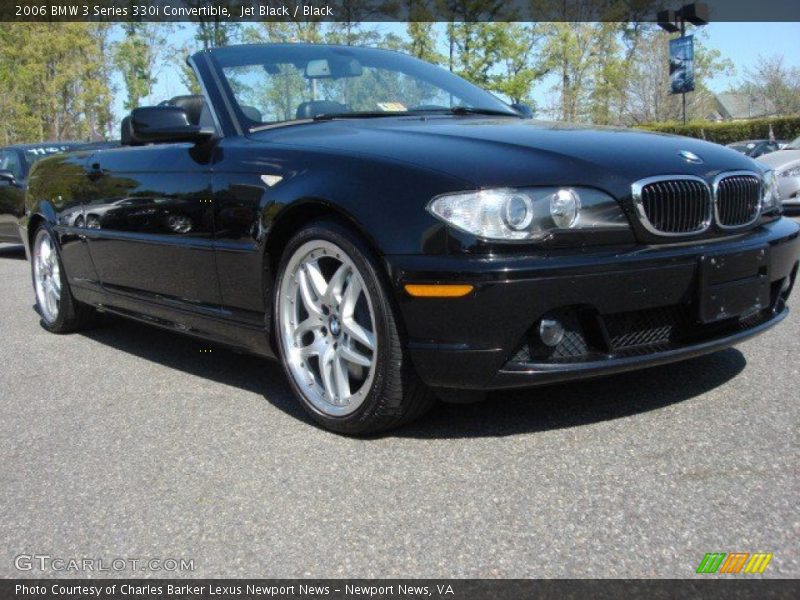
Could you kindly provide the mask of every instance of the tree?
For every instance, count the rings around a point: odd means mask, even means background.
[[[234,42],[238,34],[239,24],[235,22],[230,22],[215,16],[210,18],[199,18],[196,24],[195,38],[200,44],[202,49],[206,50],[217,47],[224,47]],[[240,13],[241,2],[234,0],[221,0],[215,4],[220,7],[227,7],[229,14],[236,15]],[[203,8],[208,4],[205,0],[182,0],[188,7]]]
[[[537,23],[527,24],[511,23],[501,29],[500,45],[498,49],[499,63],[501,70],[497,75],[492,76],[489,88],[506,96],[513,102],[534,105],[531,95],[533,83],[545,76],[547,69],[542,63],[537,53],[542,37],[542,26]]]
[[[358,16],[364,18],[380,15],[385,16],[398,10],[396,1],[390,0],[382,2],[378,0],[341,0],[337,14],[338,21],[329,23],[325,37],[327,43],[347,45],[375,45],[382,39],[379,31],[373,27],[365,27],[363,22],[353,20]]]
[[[99,139],[108,133],[111,125],[111,92],[108,82],[108,25],[96,23],[16,23],[0,30],[0,81],[8,81],[3,97],[2,139],[6,143],[28,141],[79,139]]]
[[[243,33],[243,40],[248,43],[293,43],[297,42],[310,43],[320,43],[325,39],[321,21],[316,20],[307,21],[288,21],[262,22],[257,25],[246,28]]]
[[[669,40],[674,37],[658,30],[653,30],[644,34],[637,59],[628,64],[626,82],[626,105],[624,111],[624,123],[629,124],[636,124],[677,120],[682,117],[681,96],[670,94],[669,70]],[[695,64],[695,91],[687,94],[687,115],[689,119],[705,119],[713,109],[714,101],[713,93],[708,89],[707,82],[716,75],[723,72],[733,73],[735,69],[731,61],[722,57],[718,50],[708,49],[703,42],[706,33],[695,34],[694,46]]]
[[[472,62],[469,56],[477,32],[475,26],[482,22],[491,23],[504,7],[505,3],[500,0],[436,0],[439,13],[447,16],[448,23],[446,28],[448,45],[448,67],[450,71],[460,71],[466,73],[474,70],[468,67],[464,69],[464,64]],[[461,67],[456,63],[461,63]]]
[[[546,69],[555,73],[557,77],[555,88],[559,96],[557,110],[559,118],[565,121],[578,121],[583,117],[586,106],[589,88],[588,84],[593,71],[597,64],[595,39],[599,29],[604,24],[581,22],[559,22],[549,24],[543,51],[543,62]]]
[[[406,27],[406,33],[408,37],[408,41],[405,45],[405,51],[413,56],[430,63],[441,64],[444,60],[444,56],[439,53],[437,49],[438,40],[434,22],[409,22]]]
[[[406,7],[408,14],[408,21],[406,27],[406,34],[408,38],[404,48],[406,52],[420,59],[436,64],[441,64],[445,58],[437,51],[438,39],[432,9],[433,0],[406,0]]]
[[[111,72],[111,64],[107,58],[111,52],[111,45],[108,39],[112,24],[106,23],[94,23],[90,28],[96,42],[96,53],[100,60],[88,59],[83,90],[87,122],[92,140],[100,140],[115,136],[116,121],[110,107],[113,100],[113,91],[110,84]]]
[[[170,60],[177,70],[180,81],[190,94],[198,95],[202,93],[202,89],[192,67],[187,63],[187,57],[193,54],[196,51],[188,44],[185,43],[179,46],[170,46],[171,54]]]
[[[506,38],[504,31],[506,24],[498,23],[465,21],[448,24],[448,30],[457,53],[452,65],[452,69],[456,74],[481,87],[490,87],[495,80],[493,70],[496,64],[501,60]]]
[[[784,56],[778,55],[767,57],[759,56],[755,66],[751,69],[746,70],[744,78],[737,91],[758,99],[768,99],[774,105],[776,113],[780,115],[800,114],[800,68],[785,66]]]
[[[124,32],[124,38],[113,47],[113,61],[117,71],[121,73],[126,88],[127,96],[124,106],[126,110],[131,110],[141,104],[142,99],[150,96],[153,87],[157,82],[154,70],[161,57],[160,49],[166,46],[165,30],[163,26],[150,23],[127,22],[122,25]]]

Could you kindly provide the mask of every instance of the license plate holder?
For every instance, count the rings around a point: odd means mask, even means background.
[[[769,269],[769,247],[758,248],[758,249],[726,254],[708,254],[700,258],[699,318],[701,323],[711,323],[731,318],[747,316],[767,307],[770,300]]]

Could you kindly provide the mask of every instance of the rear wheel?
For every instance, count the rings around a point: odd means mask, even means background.
[[[94,312],[92,308],[77,302],[72,295],[55,240],[46,226],[42,225],[35,231],[31,261],[32,275],[38,310],[41,317],[41,323],[44,328],[54,333],[67,333],[78,330],[87,324]]]
[[[276,336],[283,363],[292,386],[306,409],[317,422],[336,432],[359,434],[381,431],[407,422],[427,411],[434,402],[433,395],[419,380],[403,351],[394,310],[379,273],[377,262],[358,238],[336,222],[316,222],[299,231],[287,245],[279,270],[276,288],[275,309]]]

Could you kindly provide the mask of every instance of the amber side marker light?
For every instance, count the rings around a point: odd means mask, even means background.
[[[475,287],[471,285],[461,284],[405,284],[405,289],[408,294],[415,297],[427,297],[431,298],[436,297],[463,297],[470,293]]]

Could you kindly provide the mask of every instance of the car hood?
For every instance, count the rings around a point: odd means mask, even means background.
[[[591,185],[619,194],[629,189],[632,182],[645,177],[676,174],[691,174],[711,179],[721,171],[736,170],[762,170],[753,160],[723,146],[689,138],[634,130],[589,127],[507,118],[435,116],[367,119],[344,119],[286,126],[250,134],[251,138],[326,152],[345,153],[409,163],[457,177],[475,187],[545,185]],[[694,164],[679,155],[682,150],[700,156],[702,163]]]
[[[762,164],[771,169],[778,170],[789,166],[800,161],[800,150],[781,150],[764,155],[758,158],[757,161]]]

